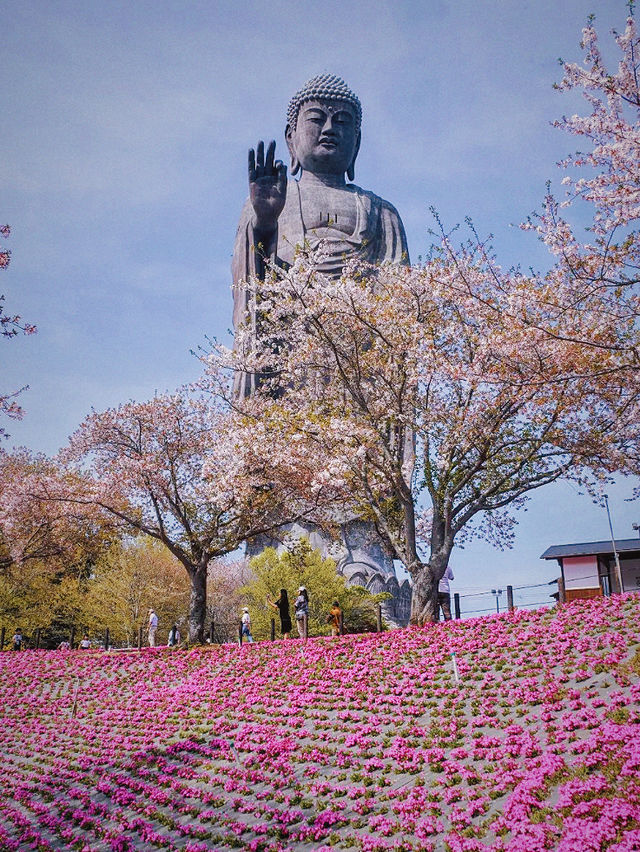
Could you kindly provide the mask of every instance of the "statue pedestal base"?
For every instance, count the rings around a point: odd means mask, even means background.
[[[383,618],[393,627],[405,627],[409,622],[411,602],[411,589],[408,579],[400,584],[396,576],[392,555],[380,539],[371,523],[357,519],[353,519],[340,524],[341,538],[337,541],[315,525],[299,523],[286,525],[282,528],[278,539],[262,536],[247,543],[246,554],[249,558],[258,555],[267,547],[272,547],[278,551],[286,549],[286,539],[307,537],[312,548],[319,550],[324,558],[331,557],[336,563],[338,572],[344,576],[348,585],[357,585],[365,588],[373,594],[388,592],[392,597],[381,604]]]

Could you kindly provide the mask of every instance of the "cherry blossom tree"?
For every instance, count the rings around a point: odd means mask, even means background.
[[[22,571],[29,562],[41,563],[46,573],[72,573],[78,576],[87,572],[110,542],[112,531],[99,512],[61,503],[58,498],[62,489],[76,490],[82,487],[82,478],[75,477],[55,460],[22,447],[9,452],[0,450],[0,533],[5,544],[5,554],[0,559],[0,566],[6,568],[13,565]]]
[[[195,389],[183,388],[174,394],[158,396],[146,403],[130,403],[87,417],[73,436],[60,458],[76,476],[82,477],[80,487],[62,488],[59,498],[67,505],[96,507],[124,530],[143,533],[160,541],[183,565],[191,580],[189,640],[203,641],[206,600],[207,567],[211,560],[234,551],[247,539],[274,531],[283,522],[292,521],[305,511],[283,474],[276,485],[259,446],[241,446],[236,439],[232,421],[233,413]]]
[[[301,253],[292,268],[256,285],[260,288],[262,335],[254,349],[243,346],[242,331],[235,353],[236,367],[261,373],[265,377],[255,397],[237,404],[250,408],[250,416],[261,403],[264,434],[287,436],[287,446],[308,447],[308,461],[314,469],[314,488],[330,482],[359,515],[371,519],[413,579],[412,622],[422,623],[436,617],[437,586],[455,542],[475,532],[497,543],[508,542],[514,521],[512,510],[520,505],[528,492],[565,475],[585,483],[590,475],[605,476],[617,454],[616,467],[621,467],[627,429],[638,409],[602,397],[602,354],[595,363],[592,349],[543,330],[544,297],[549,284],[543,279],[498,271],[479,247],[455,249],[445,240],[441,251],[420,268],[348,266],[340,280],[334,282],[318,273],[316,259]],[[618,333],[615,318],[603,329],[601,312],[591,318],[610,339]],[[420,540],[427,544],[428,558],[421,558]],[[276,440],[273,452],[287,450]],[[418,511],[424,497],[427,510]]]
[[[62,481],[70,482],[70,476],[55,461],[22,448],[10,452],[0,451],[0,618],[12,620],[30,632],[38,628],[57,628],[68,635],[69,628],[78,621],[87,584],[96,565],[113,544],[113,531],[107,527],[97,513],[60,503],[57,499],[48,499],[49,494],[57,498]]]
[[[9,315],[4,312],[4,295],[0,295],[0,336],[11,338],[20,333],[29,334],[35,333],[36,329],[33,325],[26,323],[17,315]],[[0,392],[0,413],[12,419],[20,419],[23,415],[23,410],[14,399],[27,387],[24,387],[16,391],[10,392]],[[10,252],[6,250],[0,250],[0,269],[6,269],[10,262]],[[7,238],[11,234],[9,225],[0,226],[0,236]],[[7,436],[6,430],[0,426],[0,437]]]
[[[226,558],[217,559],[210,563],[207,584],[207,614],[213,626],[213,641],[218,643],[236,641],[238,636],[238,621],[245,601],[240,590],[249,582],[253,575],[249,565],[249,560],[243,557],[230,556]]]
[[[640,311],[640,232],[638,225],[640,217],[640,40],[631,6],[624,33],[613,33],[621,54],[616,72],[606,69],[592,16],[583,31],[581,47],[585,52],[583,64],[563,63],[564,76],[557,88],[562,91],[577,91],[582,93],[589,107],[589,114],[565,117],[555,122],[556,126],[586,142],[589,148],[571,155],[558,165],[567,172],[563,180],[567,193],[560,203],[549,190],[541,213],[530,217],[523,227],[535,230],[548,247],[556,261],[546,278],[551,284],[547,304],[551,313],[573,311],[575,324],[572,337],[602,350],[616,348],[620,368],[631,374],[638,370],[639,354],[634,333]],[[579,323],[581,309],[603,311],[605,317],[615,316],[621,328],[629,328],[630,338],[619,335],[610,340],[602,336],[589,341]]]
[[[320,257],[301,251],[290,270],[273,270],[269,280],[252,284],[260,310],[257,345],[240,331],[230,360],[236,368],[261,374],[261,388],[252,400],[238,400],[251,419],[262,404],[264,433],[274,441],[274,455],[286,449],[278,435],[307,448],[316,486],[330,481],[357,513],[373,521],[413,579],[412,622],[423,623],[435,617],[437,585],[454,543],[476,533],[502,545],[513,536],[514,513],[530,491],[565,476],[588,486],[616,471],[637,472],[639,466],[638,269],[640,194],[639,45],[633,17],[617,39],[623,58],[615,75],[604,69],[592,21],[583,33],[586,67],[566,63],[562,89],[583,89],[592,115],[561,120],[558,125],[589,140],[591,149],[564,162],[582,169],[578,178],[564,178],[569,193],[561,206],[548,194],[542,211],[523,226],[536,231],[552,252],[552,267],[543,275],[501,270],[478,237],[458,248],[441,227],[441,241],[425,264],[412,268],[347,266],[341,279],[333,282],[318,273]],[[591,225],[584,239],[560,212],[580,206],[591,212]]]
[[[613,34],[620,53],[617,69],[609,70],[604,62],[593,16],[582,32],[583,63],[563,63],[564,75],[558,89],[582,92],[588,106],[588,114],[561,118],[555,125],[588,143],[586,149],[575,153],[559,164],[567,173],[563,179],[566,196],[559,202],[549,190],[541,214],[531,217],[523,227],[535,230],[553,254],[556,262],[546,277],[550,284],[546,308],[551,316],[572,316],[572,325],[560,323],[566,337],[601,352],[605,377],[602,393],[612,399],[635,399],[640,363],[637,332],[640,312],[640,41],[631,2],[624,32]],[[601,312],[603,329],[614,319],[618,326],[618,335],[590,334],[590,320],[583,324],[584,316],[595,312]],[[625,448],[625,462],[640,474],[640,456],[637,439]]]

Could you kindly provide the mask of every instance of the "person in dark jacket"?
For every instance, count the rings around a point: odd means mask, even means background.
[[[292,624],[287,589],[280,589],[280,595],[276,601],[267,600],[268,604],[279,612],[281,631],[283,639],[288,639],[292,628]]]

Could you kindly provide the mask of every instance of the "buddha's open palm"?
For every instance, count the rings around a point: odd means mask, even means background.
[[[265,156],[263,141],[259,141],[256,150],[250,148],[248,156],[248,169],[250,198],[255,214],[256,219],[255,226],[257,231],[264,234],[271,234],[276,228],[278,218],[283,210],[286,198],[287,176],[286,166],[279,160],[274,160],[275,150],[275,141],[270,142]]]

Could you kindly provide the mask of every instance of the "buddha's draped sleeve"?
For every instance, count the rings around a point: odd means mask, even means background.
[[[409,256],[406,236],[403,224],[397,211],[393,205],[382,199],[375,197],[379,208],[379,219],[378,224],[379,234],[378,247],[375,262],[380,263],[386,261],[409,266]]]
[[[234,306],[233,311],[233,321],[234,329],[237,329],[248,320],[247,312],[249,308],[249,294],[246,282],[258,272],[252,223],[252,208],[248,199],[243,208],[237,231],[232,262],[232,285]]]
[[[243,336],[244,344],[250,346],[250,341],[255,333],[255,303],[251,288],[247,283],[253,278],[261,278],[264,274],[261,257],[256,251],[254,233],[252,222],[253,210],[248,199],[242,211],[237,231],[232,262],[233,322],[235,334],[234,349],[239,350],[239,330],[243,327],[249,330],[250,337]],[[234,393],[237,399],[248,396],[255,390],[256,378],[254,374],[237,370],[234,377]]]

